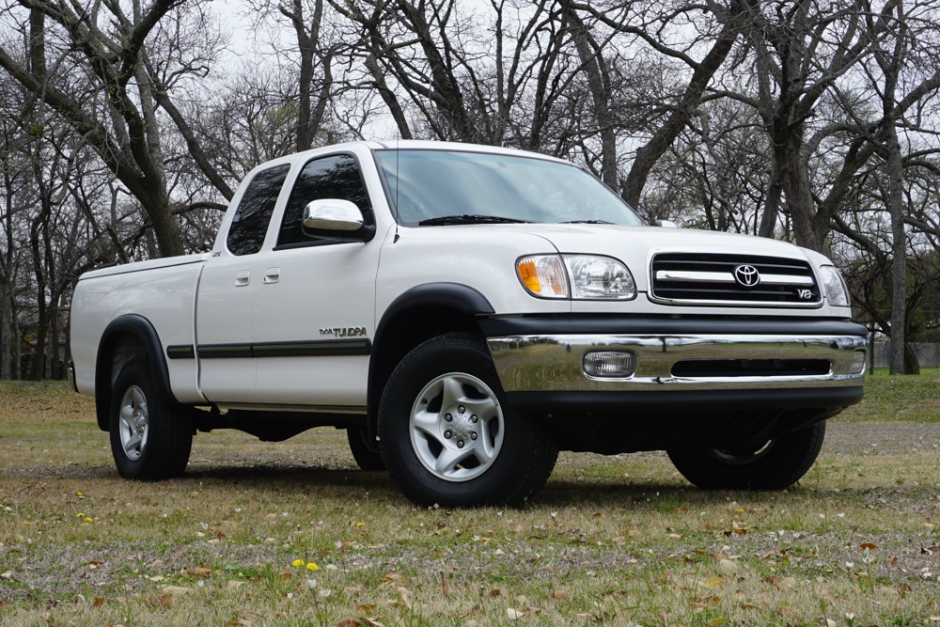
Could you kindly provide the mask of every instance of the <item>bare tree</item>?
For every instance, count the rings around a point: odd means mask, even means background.
[[[29,48],[25,58],[19,59],[4,46],[0,46],[0,65],[32,94],[53,109],[93,148],[115,176],[140,203],[152,223],[161,254],[169,256],[184,254],[178,224],[173,215],[163,159],[161,127],[157,118],[157,107],[163,105],[185,137],[186,125],[175,115],[165,83],[155,81],[154,64],[145,45],[160,21],[180,5],[180,0],[156,0],[146,9],[136,0],[128,16],[118,3],[96,3],[85,9],[65,0],[19,0],[19,4],[29,12]],[[198,164],[207,166],[208,162],[199,158],[198,144],[189,143]],[[205,174],[217,184],[222,179],[210,170]],[[232,192],[223,185],[219,191],[229,198]],[[47,31],[47,20],[55,26],[54,31]]]

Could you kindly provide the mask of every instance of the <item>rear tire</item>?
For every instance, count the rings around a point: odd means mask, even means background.
[[[789,433],[769,441],[765,444],[737,450],[707,449],[667,450],[668,455],[679,472],[692,483],[701,489],[727,489],[782,490],[797,482],[813,465],[821,449],[827,424],[823,422]]]
[[[119,474],[126,479],[149,481],[161,480],[181,475],[184,471],[190,455],[193,436],[193,424],[183,411],[179,411],[175,401],[160,393],[149,362],[145,357],[137,357],[124,365],[116,380],[112,393],[110,416],[110,440],[112,452]]]
[[[357,427],[349,427],[347,430],[347,437],[351,452],[357,464],[362,470],[378,472],[385,471],[385,466],[378,448],[378,442],[373,437],[369,443],[367,431],[365,428]]]
[[[468,333],[451,333],[428,340],[410,352],[396,368],[387,383],[379,406],[378,423],[379,443],[385,465],[393,479],[406,497],[421,506],[466,507],[521,503],[543,485],[552,471],[557,458],[557,445],[541,424],[509,407],[487,348],[478,336]]]

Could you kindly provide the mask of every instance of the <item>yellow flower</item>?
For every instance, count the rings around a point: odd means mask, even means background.
[[[90,517],[86,517],[83,522],[90,523],[92,522],[92,518]]]
[[[362,527],[364,523],[360,521],[361,522],[357,522],[356,526],[358,527]]]
[[[76,495],[81,496],[83,495],[83,492],[82,491],[78,491],[77,490]]]
[[[297,559],[293,561],[292,565],[295,567],[303,566],[304,565],[304,561],[300,559]]]
[[[77,512],[76,517],[81,518],[85,517],[83,513],[78,513]]]
[[[319,566],[315,563],[311,562],[306,565],[307,570],[314,571],[319,570]]]

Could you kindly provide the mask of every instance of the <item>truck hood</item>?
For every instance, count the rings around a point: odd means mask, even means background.
[[[637,227],[609,225],[525,224],[525,232],[543,237],[553,244],[559,253],[601,254],[619,259],[629,267],[637,283],[638,290],[646,291],[648,284],[648,264],[651,254],[665,251],[729,253],[783,257],[813,262],[800,248],[785,242],[745,235],[690,229],[677,229],[657,227]]]

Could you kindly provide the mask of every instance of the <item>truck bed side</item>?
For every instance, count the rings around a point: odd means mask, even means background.
[[[76,386],[80,393],[94,396],[97,353],[103,332],[111,321],[123,315],[134,314],[144,317],[153,325],[160,339],[165,359],[167,346],[182,345],[195,346],[194,317],[194,306],[198,282],[206,255],[193,255],[163,260],[155,268],[153,262],[143,262],[146,267],[131,264],[115,269],[83,276],[76,288],[73,300],[71,348],[75,368]],[[195,359],[167,359],[171,389],[177,400],[183,403],[205,402],[198,389],[198,366]]]

